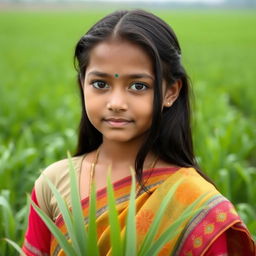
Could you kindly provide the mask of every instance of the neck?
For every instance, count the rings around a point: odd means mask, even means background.
[[[124,143],[105,140],[104,139],[100,149],[98,163],[107,166],[111,166],[113,170],[117,169],[121,166],[127,166],[127,168],[132,167],[134,167],[135,160],[138,152],[142,144],[142,141],[137,141],[139,140]],[[144,163],[145,168],[149,168],[149,167],[152,162],[154,158],[152,154],[150,154],[146,157],[145,161],[145,165]]]

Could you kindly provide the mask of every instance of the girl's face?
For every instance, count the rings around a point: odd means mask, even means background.
[[[153,89],[155,76],[154,75],[152,62],[149,56],[138,46],[127,41],[113,41],[105,41],[95,46],[90,53],[90,60],[86,70],[84,84],[84,90],[85,106],[88,117],[90,121],[97,130],[101,132],[103,136],[103,140],[110,140],[118,142],[126,142],[142,138],[151,125],[153,106]]]

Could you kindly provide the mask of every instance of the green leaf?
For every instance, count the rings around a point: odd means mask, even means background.
[[[229,173],[227,169],[223,169],[219,170],[219,176],[222,186],[222,191],[223,195],[224,195],[230,200],[232,200],[232,197],[230,185],[230,177]]]
[[[88,239],[85,227],[84,218],[81,205],[79,192],[78,191],[77,180],[75,171],[70,154],[69,152],[68,154],[69,168],[70,177],[71,195],[71,200],[72,212],[74,223],[73,221],[74,228],[74,232],[77,239],[77,243],[78,243],[80,249],[81,255],[82,256],[86,255],[87,247],[88,249],[88,245],[87,243]]]
[[[95,183],[92,183],[92,185],[90,197],[90,206],[89,213],[88,240],[88,255],[98,256],[99,254],[99,252],[97,244],[97,236],[96,217],[96,200]]]
[[[2,190],[2,194],[0,197],[0,206],[2,206],[3,223],[6,225],[4,225],[4,229],[5,235],[9,238],[14,238],[15,234],[15,221],[13,213],[10,205],[8,201],[9,195],[8,191],[4,190],[3,192]]]
[[[31,199],[31,203],[33,207],[37,213],[41,218],[47,226],[53,235],[57,240],[60,246],[68,256],[77,256],[77,255],[74,249],[71,244],[67,241],[65,236],[63,235],[59,229],[51,219],[46,215],[44,211],[42,211]]]
[[[7,238],[4,238],[5,241],[9,243],[12,247],[16,249],[16,250],[20,255],[21,256],[26,256],[25,253],[24,253],[19,245],[13,241]]]
[[[77,255],[81,254],[77,239],[74,232],[72,216],[71,215],[68,207],[66,203],[62,198],[61,195],[56,188],[49,179],[45,176],[44,176],[57,202],[57,204],[58,206],[64,221],[69,235],[74,246],[74,250],[76,251]]]
[[[126,228],[124,242],[124,254],[125,256],[136,255],[137,246],[136,245],[136,207],[135,200],[136,194],[135,196],[136,190],[136,184],[134,170],[131,169],[132,182],[130,196],[129,204],[126,222]]]
[[[164,198],[158,211],[155,217],[143,242],[139,251],[138,255],[141,256],[146,255],[145,253],[152,243],[157,231],[159,225],[165,210],[171,198],[174,194],[178,186],[179,186],[183,179],[181,179],[173,185]]]
[[[120,225],[116,208],[116,203],[114,195],[113,187],[111,182],[110,175],[108,175],[107,182],[107,193],[109,212],[110,231],[110,235],[112,250],[112,255],[114,256],[118,256],[122,255],[123,250],[122,249],[122,243],[120,233]]]

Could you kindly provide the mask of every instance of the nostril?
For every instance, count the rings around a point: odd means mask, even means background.
[[[118,86],[114,87],[113,85],[113,89],[109,95],[107,106],[108,109],[112,111],[123,111],[127,109],[127,101],[126,92],[125,92],[123,87]]]
[[[127,108],[127,104],[123,102],[115,102],[111,101],[113,102],[109,102],[107,105],[108,110],[115,111],[125,111]]]

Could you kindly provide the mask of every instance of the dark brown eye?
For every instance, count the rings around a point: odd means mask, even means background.
[[[129,88],[136,91],[142,91],[147,89],[149,87],[142,83],[135,83]]]
[[[94,88],[99,89],[104,89],[109,88],[109,85],[103,81],[94,81],[91,83]]]

